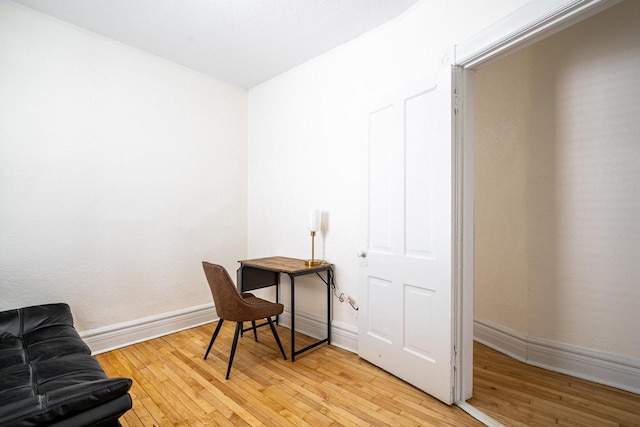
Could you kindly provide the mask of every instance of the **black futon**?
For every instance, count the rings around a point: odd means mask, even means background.
[[[127,378],[108,378],[101,366],[74,328],[71,311],[67,304],[58,303],[28,307],[0,312],[0,426],[25,426],[44,425],[67,426],[117,426],[119,417],[133,406],[128,392],[133,382]]]

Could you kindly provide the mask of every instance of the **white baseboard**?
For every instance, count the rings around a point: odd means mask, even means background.
[[[640,393],[640,360],[631,359],[533,337],[529,337],[496,323],[481,319],[474,319],[474,339],[479,342],[522,362],[535,366],[610,386],[635,393]]]
[[[93,354],[102,353],[187,329],[199,326],[217,320],[217,316],[212,303],[176,311],[143,318],[82,332],[79,334],[91,349]]]
[[[153,316],[81,332],[80,335],[91,349],[93,354],[98,354],[120,348],[212,322],[218,319],[213,304],[206,304],[173,312]],[[358,343],[357,328],[337,321],[332,321],[332,345],[357,353]],[[297,311],[296,316],[296,331],[318,338],[326,338],[326,319],[305,312]],[[280,317],[280,324],[286,327],[290,326],[290,311],[285,311]]]
[[[331,331],[332,335],[331,344],[335,346],[354,353],[358,353],[358,336],[357,327],[336,321],[331,321]],[[296,310],[296,331],[315,338],[321,339],[327,336],[326,318],[303,312]],[[286,309],[280,317],[278,322],[283,326],[290,328],[291,322],[291,317],[290,310]]]
[[[527,362],[527,339],[523,334],[492,322],[481,319],[474,319],[474,340],[486,345],[521,362]]]

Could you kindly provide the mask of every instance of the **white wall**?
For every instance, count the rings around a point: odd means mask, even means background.
[[[476,72],[475,185],[475,315],[528,336],[634,359],[640,360],[640,342],[638,336],[640,289],[640,228],[638,220],[640,216],[640,120],[640,2],[627,1]]]
[[[200,263],[203,259],[223,264],[231,271],[246,254],[247,219],[247,92],[169,62],[65,24],[4,0],[0,2],[0,309],[56,301],[67,301],[72,307],[78,329],[86,330],[212,302]]]
[[[441,52],[478,32],[524,3],[518,0],[509,0],[488,2],[439,0],[424,2],[395,21],[325,54],[250,91],[249,100],[249,257],[279,255],[306,258],[310,256],[310,238],[307,231],[308,211],[316,207],[326,213],[326,231],[317,238],[316,253],[335,264],[337,286],[358,300],[358,259],[355,254],[358,249],[361,150],[360,145],[362,104],[397,87],[402,87],[434,71]],[[302,310],[321,316],[324,308],[323,285],[309,283],[309,287],[302,285],[296,295]],[[355,313],[347,304],[339,304],[334,298],[334,320],[353,325],[357,324]]]
[[[397,20],[301,66],[249,92],[249,110],[245,91],[36,13],[4,0],[0,0],[0,271],[0,309],[57,300],[71,302],[79,329],[85,331],[210,302],[199,260],[219,261],[233,272],[237,259],[277,254],[305,258],[309,255],[309,238],[306,228],[308,210],[315,207],[326,211],[325,232],[317,238],[317,255],[337,264],[337,286],[357,299],[357,270],[361,104],[372,98],[433,72],[440,52],[468,38],[523,4],[525,0],[470,1],[425,1]],[[322,308],[315,304],[323,289],[319,286],[299,291],[300,309],[322,316]],[[356,325],[355,313],[344,303],[334,309],[334,319]]]

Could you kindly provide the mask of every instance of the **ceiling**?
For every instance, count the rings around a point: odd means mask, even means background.
[[[421,0],[13,0],[19,3],[77,26],[178,63],[216,78],[244,88],[251,88],[393,19],[409,9]]]

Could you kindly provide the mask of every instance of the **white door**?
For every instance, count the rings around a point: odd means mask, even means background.
[[[359,297],[359,356],[449,404],[453,401],[453,364],[452,231],[452,68],[446,56],[443,67],[433,79],[394,93],[367,108],[364,130],[364,147],[362,219]]]

